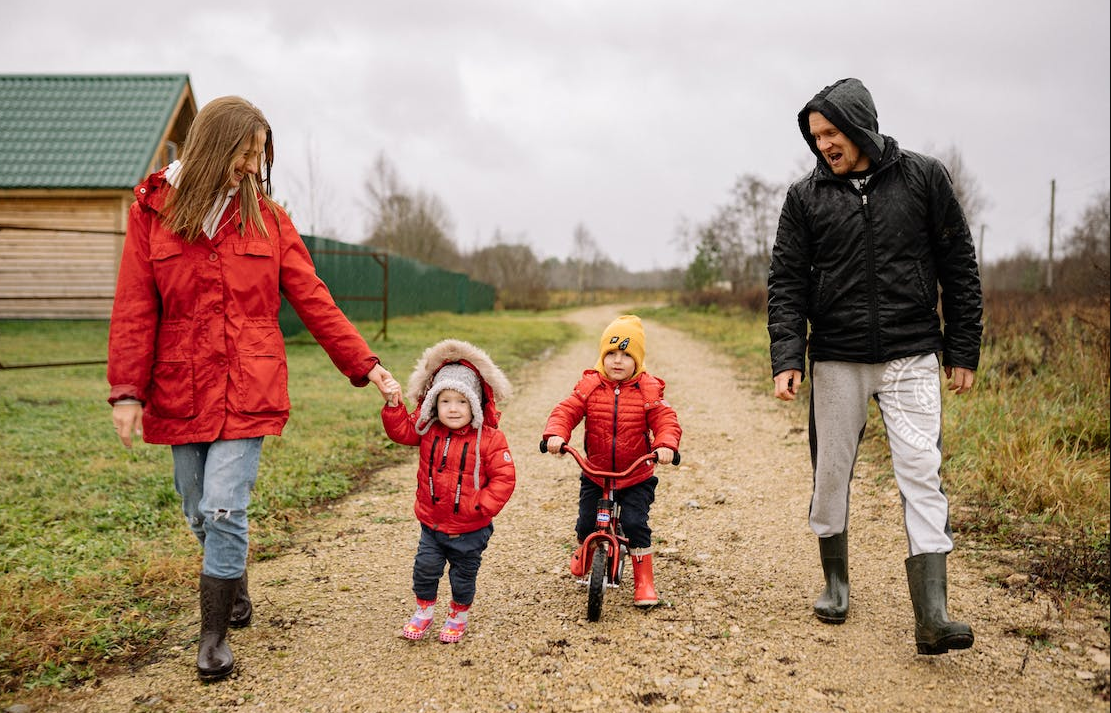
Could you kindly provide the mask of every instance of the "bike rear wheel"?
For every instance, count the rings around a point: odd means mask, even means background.
[[[588,588],[588,597],[587,616],[589,621],[596,621],[600,619],[609,567],[609,554],[606,546],[602,545],[594,550]]]

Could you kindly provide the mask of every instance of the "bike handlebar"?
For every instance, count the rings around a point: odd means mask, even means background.
[[[560,446],[560,452],[570,454],[583,471],[583,472],[596,477],[611,478],[618,480],[629,477],[631,473],[642,465],[649,462],[656,462],[656,456],[655,451],[642,455],[627,467],[624,471],[616,472],[597,470],[586,461],[577,450],[565,443]],[[541,439],[539,447],[541,453],[548,453],[547,439]],[[675,451],[672,466],[678,466],[680,462],[680,453]]]

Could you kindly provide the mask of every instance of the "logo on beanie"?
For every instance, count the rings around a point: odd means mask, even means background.
[[[611,344],[615,344],[621,338],[618,336],[614,336],[610,338],[609,343]]]
[[[630,338],[626,337],[618,346],[618,350],[627,350],[630,342]]]

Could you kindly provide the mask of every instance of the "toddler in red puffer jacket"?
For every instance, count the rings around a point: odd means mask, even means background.
[[[569,397],[557,404],[550,415],[543,434],[549,454],[561,455],[560,450],[578,424],[585,420],[585,458],[598,470],[620,472],[641,456],[654,451],[660,464],[672,463],[679,446],[682,431],[675,412],[664,398],[665,382],[645,371],[645,333],[640,319],[634,315],[624,315],[613,321],[602,334],[598,361],[593,369],[586,370]],[[648,521],[657,483],[653,463],[647,463],[633,473],[627,485],[614,493],[621,508],[620,521],[629,545],[634,574],[634,605],[651,606],[659,603],[653,576],[651,530]],[[579,545],[572,557],[571,573],[581,578],[591,565],[582,544],[594,529],[597,502],[603,492],[601,479],[583,474],[580,480],[579,510],[576,529]]]
[[[484,351],[466,342],[450,339],[429,347],[418,361],[408,385],[409,396],[416,404],[415,411],[408,413],[399,393],[392,393],[382,411],[382,420],[388,436],[397,443],[419,447],[420,455],[414,511],[422,529],[413,567],[413,590],[418,604],[415,612],[400,634],[411,641],[423,639],[432,622],[439,582],[447,565],[452,596],[448,616],[438,637],[442,643],[457,643],[464,635],[476,589],[476,580],[482,555],[494,530],[492,520],[508,501],[515,487],[515,467],[504,433],[497,428],[499,417],[495,402],[511,395],[510,382]]]

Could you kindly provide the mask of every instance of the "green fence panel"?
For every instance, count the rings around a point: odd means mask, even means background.
[[[328,287],[338,306],[352,321],[382,321],[385,309],[387,317],[393,317],[439,311],[458,313],[472,313],[493,310],[496,298],[496,289],[490,285],[469,279],[465,274],[449,271],[400,256],[378,254],[371,248],[313,236],[302,236],[314,262],[318,274]],[[304,326],[288,302],[283,299],[279,320],[283,333],[288,336],[304,330]],[[388,278],[388,295],[383,295],[383,285]]]

